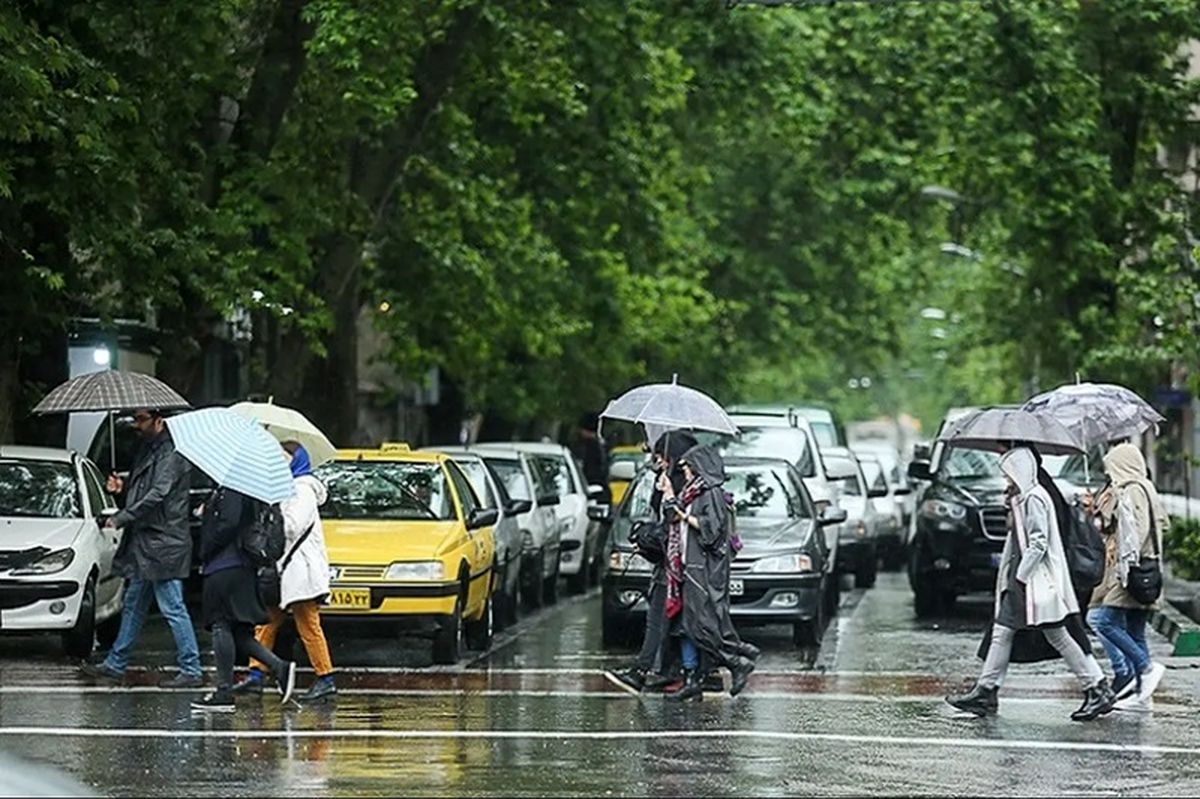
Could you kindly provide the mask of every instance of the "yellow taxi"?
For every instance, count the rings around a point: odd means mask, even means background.
[[[632,479],[638,467],[646,460],[647,456],[641,445],[619,445],[612,448],[610,452],[610,478],[609,485],[613,508],[619,505],[630,485]]]
[[[462,470],[445,454],[413,451],[404,444],[385,444],[378,449],[340,449],[336,458],[316,471],[328,488],[328,499],[320,509],[331,570],[331,595],[322,615],[335,622],[344,619],[392,622],[395,629],[417,629],[432,633],[434,662],[455,663],[467,649],[486,649],[491,640],[495,547],[493,527],[498,520],[498,510],[483,508]]]

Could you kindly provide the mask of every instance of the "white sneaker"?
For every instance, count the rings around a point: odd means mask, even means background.
[[[1127,697],[1118,701],[1114,704],[1114,710],[1127,712],[1142,713],[1149,713],[1153,712],[1153,701],[1152,697],[1143,698],[1136,694]]]
[[[1165,666],[1159,663],[1153,662],[1149,670],[1141,675],[1141,689],[1137,695],[1139,699],[1148,700],[1157,688],[1161,681],[1166,671]]]

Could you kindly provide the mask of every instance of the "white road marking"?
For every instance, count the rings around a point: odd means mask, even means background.
[[[391,729],[295,730],[215,730],[140,728],[115,729],[76,727],[0,726],[0,736],[27,736],[144,739],[219,738],[249,740],[314,739],[467,740],[538,740],[561,741],[687,739],[737,739],[782,742],[808,742],[867,745],[980,749],[1200,756],[1200,747],[1092,742],[950,738],[739,730],[650,730],[646,731],[512,730],[402,730]]]

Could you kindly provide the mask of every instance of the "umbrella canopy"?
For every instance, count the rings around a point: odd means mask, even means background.
[[[973,412],[951,423],[940,437],[944,442],[958,447],[1003,452],[1016,443],[1031,445],[1037,448],[1039,452],[1049,455],[1064,455],[1084,452],[1084,444],[1075,433],[1052,417],[1032,413],[1016,408],[989,408]]]
[[[270,403],[241,402],[231,406],[229,410],[260,425],[278,441],[296,441],[308,451],[313,468],[334,459],[336,455],[336,449],[324,433],[299,411]]]
[[[1089,447],[1119,439],[1135,437],[1166,419],[1151,405],[1130,389],[1114,384],[1081,383],[1065,385],[1030,399],[1021,407],[1025,410],[1043,416],[1051,416],[1078,435],[1084,444]]]
[[[291,497],[295,491],[292,475],[280,444],[260,425],[226,408],[208,408],[181,414],[166,420],[177,451],[218,484],[267,503],[276,503]]]
[[[685,429],[704,430],[735,435],[739,429],[722,407],[706,394],[674,382],[667,384],[652,384],[638,387],[609,402],[601,417],[645,424],[649,435],[652,430],[660,432],[669,429]]]
[[[182,409],[190,407],[189,403],[169,386],[153,377],[141,373],[112,370],[88,373],[74,378],[58,386],[47,394],[32,411],[38,414],[64,413],[73,412],[132,410],[142,408],[160,410]]]

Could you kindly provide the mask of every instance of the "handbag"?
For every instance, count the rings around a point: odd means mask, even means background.
[[[1159,550],[1158,531],[1154,512],[1153,501],[1143,485],[1142,487],[1147,496],[1150,519],[1150,532],[1155,553],[1153,557],[1140,557],[1138,563],[1130,565],[1127,576],[1126,590],[1135,601],[1143,605],[1151,605],[1161,596],[1163,585],[1161,566],[1161,554]]]
[[[272,608],[279,608],[281,603],[281,576],[290,563],[296,552],[312,532],[315,526],[315,521],[306,530],[286,554],[278,568],[275,564],[264,565],[258,568],[256,577],[259,596],[265,607]]]
[[[655,521],[645,521],[637,524],[631,534],[630,539],[639,555],[652,564],[659,565],[665,561],[667,541],[666,537],[667,531],[665,523]]]

